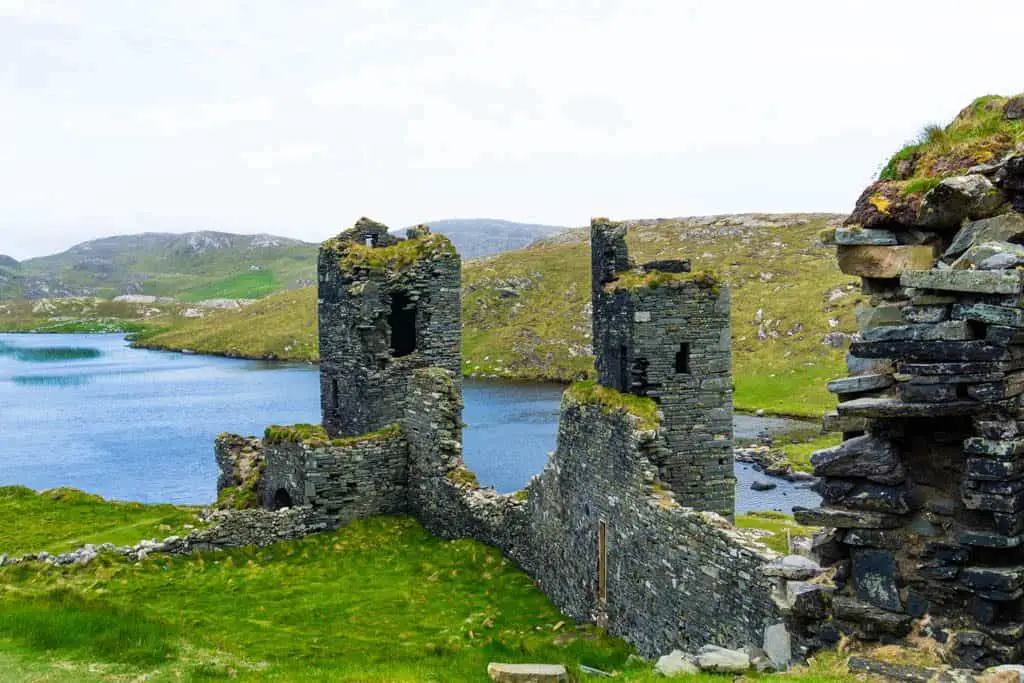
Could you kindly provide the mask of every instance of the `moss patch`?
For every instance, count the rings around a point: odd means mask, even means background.
[[[454,245],[445,237],[439,234],[429,234],[404,240],[393,245],[384,247],[375,247],[356,242],[348,242],[335,239],[324,242],[324,248],[337,252],[338,262],[343,270],[366,269],[364,270],[397,272],[405,269],[418,261],[432,257],[457,255]]]
[[[1024,143],[1024,120],[1009,121],[1004,116],[1004,108],[1009,98],[1000,96],[985,96],[979,98],[959,113],[951,123],[945,126],[931,125],[922,130],[918,137],[895,154],[880,173],[879,180],[911,180],[925,178],[941,178],[965,173],[971,166],[997,161]]]
[[[573,383],[566,391],[563,400],[572,400],[582,405],[596,405],[601,407],[603,415],[617,412],[631,415],[639,419],[641,429],[652,430],[658,428],[657,405],[652,399],[619,392],[613,389],[601,386],[596,381],[587,380]]]
[[[275,425],[267,427],[264,434],[264,443],[269,445],[285,443],[301,443],[308,446],[317,447],[333,446],[337,447],[377,440],[391,439],[399,435],[401,431],[398,424],[389,425],[377,431],[353,437],[335,438],[329,438],[327,432],[321,425],[305,424],[298,424],[289,426],[279,426]]]

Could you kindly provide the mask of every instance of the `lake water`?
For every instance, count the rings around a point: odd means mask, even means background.
[[[70,485],[112,499],[199,504],[214,501],[217,470],[213,456],[213,439],[217,433],[261,434],[266,425],[319,422],[318,370],[311,365],[263,362],[131,349],[120,335],[0,335],[0,485],[20,484],[39,489]],[[518,489],[541,470],[555,444],[559,403],[563,386],[465,380],[464,456],[482,484],[507,492]],[[777,490],[755,493],[748,486],[758,475],[748,465],[737,464],[737,510],[766,509],[788,510],[794,505],[815,506],[819,498],[809,490],[781,481]],[[753,437],[764,428],[785,428],[789,422],[737,415],[737,436]]]

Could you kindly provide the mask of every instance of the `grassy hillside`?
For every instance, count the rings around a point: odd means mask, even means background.
[[[177,303],[142,304],[89,297],[83,298],[0,301],[0,332],[75,333],[133,332],[155,327],[165,329],[183,324],[188,319],[185,315],[200,316],[209,314],[209,310]]]
[[[60,254],[26,260],[8,270],[7,277],[0,282],[0,298],[40,298],[78,296],[97,296],[107,298],[127,293],[174,297],[190,301],[212,298],[258,297],[278,290],[312,284],[317,246],[292,239],[267,235],[242,235],[214,232],[195,232],[181,234],[149,233],[111,237],[81,243]]]
[[[136,335],[136,345],[148,348],[185,349],[200,353],[238,357],[306,361],[318,361],[318,349],[315,287],[307,287],[270,296],[237,311],[215,311],[201,319],[168,321],[165,326],[151,326]]]
[[[196,524],[196,509],[169,505],[147,505],[104,501],[101,497],[70,489],[54,489],[40,493],[24,487],[0,487],[0,516],[4,521],[0,531],[0,552],[15,556],[31,552],[46,551],[52,553],[67,552],[88,543],[133,544],[143,539],[160,538],[182,533],[186,524]]]
[[[559,613],[529,578],[493,549],[469,540],[442,541],[427,534],[415,521],[405,518],[378,518],[356,522],[339,530],[262,549],[250,548],[178,558],[154,555],[136,564],[106,554],[86,567],[58,568],[33,563],[0,568],[0,678],[5,681],[66,682],[113,680],[186,681],[228,680],[253,681],[487,681],[486,668],[490,661],[563,663],[582,680],[592,679],[577,672],[580,664],[619,674],[618,681],[656,681],[650,664],[630,657],[632,648],[592,626],[578,626]],[[73,537],[90,526],[97,536],[124,543],[157,534],[150,533],[189,519],[191,510],[105,503],[83,493],[65,490],[38,495],[19,488],[0,489],[0,518],[16,522],[0,531],[0,553]],[[844,679],[841,659],[823,654],[811,669],[757,679],[796,683]],[[690,680],[717,681],[720,677],[702,676]],[[18,522],[31,515],[38,523]]]
[[[691,257],[696,268],[716,270],[732,286],[734,357],[737,407],[815,416],[835,403],[823,388],[826,380],[843,374],[843,351],[822,343],[828,333],[853,330],[852,307],[860,298],[855,279],[840,274],[832,250],[817,243],[818,232],[835,216],[819,215],[760,215],[641,221],[632,225],[628,238],[632,254],[640,261],[662,258]],[[565,232],[521,250],[466,262],[463,275],[464,372],[470,375],[563,380],[592,375],[589,310],[589,248],[586,229]],[[315,294],[311,289],[274,296],[239,312],[217,313],[158,334],[148,333],[141,337],[142,345],[253,357],[316,360]]]
[[[179,234],[149,233],[111,237],[81,243],[62,253],[20,262],[0,254],[0,299],[30,299],[92,296],[110,298],[123,294],[144,294],[190,301],[224,298],[259,298],[275,292],[312,285],[315,280],[317,245],[283,237],[268,235],[244,235],[206,231]],[[562,229],[551,226],[524,224],[492,219],[439,220],[431,224],[436,231],[448,235],[463,254],[472,257],[519,248]]]

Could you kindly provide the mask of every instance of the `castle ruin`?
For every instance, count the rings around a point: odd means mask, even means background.
[[[223,488],[235,485],[239,449],[261,453],[262,469],[255,487],[263,507],[301,509],[304,521],[331,529],[356,518],[385,514],[412,514],[432,533],[444,538],[471,537],[502,549],[566,614],[574,619],[601,623],[651,657],[678,648],[693,650],[708,643],[734,647],[761,642],[766,627],[784,622],[786,580],[760,570],[779,556],[730,524],[733,505],[729,290],[707,273],[691,273],[688,261],[664,261],[635,266],[627,255],[625,225],[598,218],[592,222],[594,342],[599,382],[580,382],[567,389],[562,400],[557,446],[544,469],[521,491],[505,495],[479,486],[461,458],[460,262],[448,239],[419,226],[402,241],[378,224],[363,218],[354,228],[323,244],[318,264],[323,424],[269,428],[261,443],[225,436],[217,442]]]

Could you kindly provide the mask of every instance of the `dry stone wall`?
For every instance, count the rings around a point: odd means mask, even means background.
[[[797,511],[799,521],[836,529],[818,548],[835,564],[837,589],[831,613],[844,628],[868,638],[901,637],[918,625],[947,649],[959,664],[975,668],[1021,660],[1024,629],[1024,413],[1021,402],[1024,389],[1024,278],[1024,218],[1013,210],[1024,182],[1024,157],[1016,156],[966,176],[946,179],[924,197],[916,213],[886,218],[866,209],[855,211],[848,224],[824,236],[837,247],[843,272],[860,276],[872,305],[857,312],[859,331],[848,356],[850,376],[832,381],[828,388],[839,396],[838,410],[825,421],[847,437],[841,445],[812,455],[824,502],[820,509]],[[855,222],[870,216],[870,229]]]

